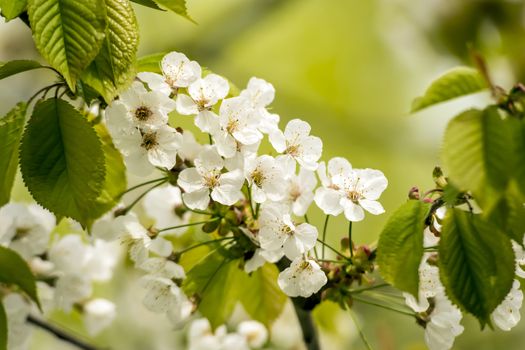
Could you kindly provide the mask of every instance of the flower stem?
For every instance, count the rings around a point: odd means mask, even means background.
[[[35,317],[31,315],[27,315],[27,322],[52,334],[58,338],[80,349],[85,350],[99,350],[96,346],[89,344],[81,340],[70,334],[64,330],[57,327],[45,321]]]
[[[186,227],[210,223],[218,220],[221,218],[215,218],[211,220],[209,220],[196,222],[185,224],[169,227],[157,230],[159,232],[167,231],[169,230]]]
[[[360,298],[361,297],[352,296],[352,299],[362,303],[381,308],[391,311],[401,314],[413,317],[415,317],[415,313],[413,313],[397,309],[392,307],[364,299]]]
[[[220,242],[222,241],[235,239],[235,237],[223,237],[225,238],[214,239],[216,240],[211,240],[199,243],[184,249],[176,253],[179,255],[181,255],[189,251],[199,247],[202,246],[217,243],[215,242]]]
[[[249,186],[248,187],[248,192],[247,190],[248,196],[248,198],[250,210],[252,215],[253,219],[256,219],[257,217],[254,210],[252,202],[251,188],[253,187]]]
[[[327,213],[324,224],[323,231],[322,241],[325,242],[326,240],[326,235],[328,223],[329,217],[329,216]],[[324,244],[322,247],[322,251],[321,255],[324,260],[325,257],[325,249]]]
[[[331,250],[339,256],[340,256],[347,260],[351,260],[350,259],[338,251],[334,248],[332,247],[328,244],[321,240],[317,239],[317,241],[323,245],[323,249],[325,246]]]
[[[390,285],[387,283],[380,283],[382,284],[378,284],[366,287],[350,290],[347,291],[351,293],[352,294],[356,294],[371,290],[372,290],[388,286]]]
[[[353,254],[354,246],[353,248],[352,233],[352,221],[349,221],[348,234],[349,242],[349,246],[350,256],[352,259],[354,252]]]
[[[167,179],[164,180],[146,190],[145,192],[140,195],[129,205],[123,210],[123,214],[125,215],[149,192],[155,188],[160,186],[167,182]]]
[[[164,178],[160,178],[142,183],[132,187],[124,191],[117,196],[117,198],[121,198],[123,195],[136,189],[144,186],[150,184],[155,183],[159,181],[165,180],[168,178],[166,177],[162,177]]]
[[[372,350],[372,348],[365,335],[358,321],[356,316],[352,310],[350,310],[350,314],[353,321],[359,334],[361,339],[365,345],[368,350]]]

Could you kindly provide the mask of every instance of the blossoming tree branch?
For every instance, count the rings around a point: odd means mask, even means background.
[[[307,349],[321,349],[311,310],[329,299],[351,314],[354,304],[367,304],[414,319],[424,330],[425,341],[431,350],[451,349],[455,337],[463,333],[462,316],[467,313],[476,317],[482,326],[509,330],[519,322],[523,296],[518,278],[524,277],[525,185],[525,88],[518,84],[508,92],[493,84],[481,59],[476,60],[477,69],[461,67],[443,74],[413,104],[414,111],[489,88],[495,103],[482,110],[470,109],[452,119],[445,132],[442,160],[447,176],[438,166],[433,173],[435,186],[425,191],[413,187],[391,215],[377,243],[361,244],[352,239],[352,224],[385,212],[378,199],[389,183],[381,170],[353,168],[345,156],[322,160],[322,141],[305,121],[295,118],[286,123],[269,108],[276,92],[270,82],[253,77],[242,90],[178,51],[136,59],[139,29],[129,0],[1,0],[0,7],[6,20],[21,19],[32,29],[35,44],[48,66],[30,60],[7,61],[0,66],[0,79],[34,69],[51,69],[57,79],[36,92],[28,101],[19,102],[0,122],[0,349],[27,349],[33,327],[41,328],[82,349],[98,348],[47,320],[53,310],[82,314],[87,334],[93,336],[110,326],[118,310],[112,301],[93,296],[93,284],[111,280],[122,249],[142,276],[143,306],[151,312],[163,314],[176,329],[190,323],[187,342],[190,349],[249,349],[270,346],[269,327],[279,317],[288,298],[292,300]],[[10,202],[10,193],[18,167],[36,204]],[[158,9],[171,10],[190,19],[183,0],[143,0],[135,2]],[[250,318],[229,330],[225,325],[238,304]],[[326,217],[318,226],[308,220],[308,208],[320,210]],[[341,215],[347,220],[346,228],[334,228],[329,218]],[[330,245],[326,238],[345,231],[337,246]],[[145,180],[128,188],[126,173]],[[359,331],[365,346],[371,348],[365,334]],[[405,299],[388,298],[396,292]]]

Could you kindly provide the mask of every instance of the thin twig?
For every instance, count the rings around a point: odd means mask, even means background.
[[[340,256],[347,260],[348,261],[350,261],[350,259],[334,248],[328,244],[318,239],[316,240],[323,245],[323,247],[325,246],[331,250],[339,256]]]
[[[356,316],[352,310],[348,310],[350,311],[351,318],[352,318],[357,329],[361,339],[365,345],[368,350],[372,350],[372,348],[365,335],[358,321]]]
[[[323,230],[323,234],[322,239],[324,243],[326,240],[326,233],[328,224],[329,216],[327,213],[325,220]],[[324,260],[325,257],[325,249],[323,244],[322,249],[322,251],[321,255]]]
[[[196,222],[185,224],[178,225],[170,227],[159,229],[158,228],[157,232],[162,232],[175,229],[186,227],[194,226],[202,224],[206,224],[209,223],[214,222],[220,219],[221,218],[215,218],[215,219],[203,221]]]
[[[87,343],[77,338],[60,328],[45,321],[35,317],[31,315],[28,315],[27,322],[52,334],[58,338],[77,347],[78,348],[84,350],[99,350],[101,349],[93,345]]]

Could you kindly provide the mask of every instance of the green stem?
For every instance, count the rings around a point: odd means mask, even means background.
[[[348,234],[349,242],[349,246],[350,256],[352,259],[354,252],[353,254],[354,246],[353,248],[352,233],[352,221],[349,221]]]
[[[401,314],[413,317],[415,317],[415,313],[413,313],[397,309],[392,307],[364,299],[354,296],[352,296],[352,299],[362,303],[381,308],[391,311]]]
[[[256,215],[253,206],[252,201],[251,190],[251,186],[248,186],[248,198],[250,210],[253,218],[256,219]]]
[[[322,259],[317,259],[317,261],[323,262],[336,263],[341,264],[345,264],[348,262],[346,261],[338,260]]]
[[[153,186],[148,189],[134,200],[134,201],[123,210],[123,214],[125,215],[149,192],[155,188],[160,186],[166,182],[168,180],[165,180]]]
[[[157,232],[161,232],[175,229],[180,228],[193,226],[197,225],[210,223],[216,221],[220,219],[221,218],[215,218],[211,220],[209,220],[196,222],[185,224],[169,227],[157,230]]]
[[[326,240],[326,235],[328,224],[329,216],[327,213],[325,220],[323,230],[322,239],[324,243]],[[325,248],[323,244],[322,249],[322,253],[321,255],[324,260],[325,257]]]
[[[305,222],[308,223],[309,223],[309,220],[307,215],[305,213],[304,218]]]
[[[382,283],[381,284],[373,285],[368,287],[358,288],[360,289],[347,290],[352,294],[356,294],[371,290],[372,290],[388,286],[390,285],[387,283]]]
[[[223,237],[225,238],[214,239],[216,240],[211,240],[203,242],[197,244],[184,249],[176,253],[179,255],[181,255],[196,248],[206,245],[213,244],[217,242],[221,242],[222,241],[235,239],[235,237]]]
[[[168,177],[164,177],[162,178],[161,178],[145,182],[134,186],[120,193],[117,197],[117,199],[122,197],[123,195],[136,189],[147,185],[150,184],[155,183],[159,181],[166,180],[167,178]]]
[[[49,91],[51,89],[55,87],[63,85],[63,83],[57,83],[50,85],[43,88],[39,90],[32,96],[30,98],[27,103],[27,105],[31,104],[31,103],[40,93]]]
[[[350,310],[350,312],[351,318],[352,318],[357,329],[361,339],[365,345],[368,350],[372,350],[372,348],[365,335],[358,321],[356,316],[352,310]]]
[[[338,251],[334,248],[332,247],[328,244],[318,239],[316,240],[323,245],[324,248],[325,246],[331,250],[339,256],[340,256],[347,260],[348,261],[350,261],[350,259]]]

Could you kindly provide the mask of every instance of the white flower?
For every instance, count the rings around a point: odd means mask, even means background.
[[[189,130],[184,130],[182,134],[182,143],[178,155],[184,160],[194,161],[194,160],[203,149],[203,145],[197,142],[193,134]]]
[[[179,94],[176,101],[178,114],[187,115],[196,115],[195,124],[201,131],[210,133],[216,131],[218,127],[218,117],[215,113],[211,112],[211,108],[220,100],[225,98],[229,91],[229,85],[227,80],[215,74],[210,74],[205,77],[194,82],[188,87],[189,96],[184,94]]]
[[[406,304],[416,312],[425,312],[430,306],[428,299],[434,297],[439,293],[444,293],[444,288],[439,279],[439,268],[431,265],[426,262],[426,257],[424,257],[419,267],[419,292],[418,299],[408,293],[403,293]]]
[[[450,302],[443,293],[438,293],[434,298],[434,307],[429,317],[430,318],[425,328],[425,341],[430,350],[443,350],[450,349],[452,346],[456,337],[462,333],[464,329],[460,322],[462,318],[462,315],[459,309]]]
[[[128,170],[139,176],[147,176],[153,171],[154,167],[158,167],[170,169],[176,164],[177,153],[182,144],[182,135],[168,125],[165,125],[160,127],[154,128],[133,129],[128,132],[121,135],[117,144],[125,159]]]
[[[17,203],[10,203],[0,208],[0,244],[7,246],[16,251],[24,258],[29,258],[33,256],[42,254],[46,251],[49,240],[50,234],[55,226],[55,218],[51,213],[39,206],[34,204],[28,205]]]
[[[180,216],[176,213],[176,208],[183,206],[181,193],[179,187],[168,185],[162,187],[158,187],[148,192],[144,198],[143,207],[147,215],[155,220],[155,227],[159,228],[159,229],[176,226],[188,223],[191,215],[191,213],[187,212]],[[179,235],[185,232],[188,228],[178,228],[180,229],[169,230],[161,232],[160,235],[174,234]]]
[[[272,201],[279,201],[284,197],[285,193],[286,183],[283,181],[284,175],[282,168],[277,164],[274,158],[268,155],[263,155],[254,159],[247,159],[245,163],[244,174],[251,188],[253,201],[257,203],[263,203],[268,199]]]
[[[189,350],[199,350],[220,349],[221,345],[221,337],[225,335],[220,333],[225,333],[225,329],[223,327],[219,327],[216,331],[217,335],[214,334],[211,328],[211,326],[208,320],[204,318],[194,320],[189,327],[188,336]]]
[[[172,52],[163,57],[161,64],[162,71],[168,84],[173,87],[186,87],[201,76],[201,69],[198,63],[194,61],[190,61],[184,54],[176,52]]]
[[[253,117],[259,121],[258,129],[262,132],[269,133],[278,130],[278,124],[280,119],[278,115],[269,113],[266,108],[273,100],[275,95],[275,90],[272,84],[269,83],[262,79],[252,77],[249,81],[246,89],[240,92],[240,96],[248,100],[252,108]]]
[[[337,216],[344,211],[345,217],[350,221],[360,221],[364,219],[364,209],[376,216],[384,212],[382,205],[377,200],[388,185],[388,181],[381,171],[370,169],[352,169],[348,166],[341,166],[344,162],[338,160],[339,165],[331,171],[329,163],[329,173],[333,171],[336,173],[328,180],[321,178],[324,183],[328,184],[328,187],[321,187],[316,190],[315,199],[316,204],[322,209],[325,214]]]
[[[73,309],[73,305],[87,299],[92,293],[92,286],[91,282],[87,277],[80,274],[67,274],[58,278],[58,279],[55,285],[55,303],[59,309],[60,308],[69,313]]]
[[[275,90],[272,84],[260,78],[252,77],[249,81],[246,89],[240,92],[240,96],[248,100],[251,104],[254,109],[260,108],[264,108],[271,104],[274,99],[275,95]]]
[[[154,258],[149,258],[142,263],[139,268],[147,272],[152,275],[172,280],[173,279],[184,279],[186,276],[183,268],[178,264],[172,261],[165,258],[159,257]]]
[[[525,251],[522,247],[522,246],[517,243],[513,241],[512,240],[513,249],[515,254],[516,260],[516,274],[518,277],[525,278],[525,270],[524,272],[523,267],[525,264]]]
[[[284,254],[281,248],[274,251],[265,250],[258,247],[251,258],[245,261],[244,270],[246,273],[250,273],[256,270],[261,267],[267,262],[274,263],[280,260]]]
[[[83,314],[84,324],[89,335],[91,336],[95,336],[108,327],[112,323],[116,316],[116,308],[114,304],[106,299],[102,299],[98,298],[89,301],[83,305]]]
[[[189,60],[184,54],[176,52],[172,52],[163,57],[161,64],[162,75],[148,72],[142,72],[138,74],[139,79],[147,83],[150,89],[161,92],[166,95],[170,95],[174,89],[175,91],[181,87],[188,87],[193,82],[201,77],[201,67],[197,62]]]
[[[292,261],[291,265],[279,274],[278,281],[279,286],[289,297],[296,297],[300,296],[306,298],[319,291],[327,282],[327,277],[316,262],[302,256],[299,256]]]
[[[285,129],[284,133],[278,130],[269,134],[270,142],[277,152],[284,154],[288,161],[295,159],[302,167],[313,171],[317,169],[318,165],[318,161],[322,153],[322,141],[317,137],[309,135],[311,130],[310,124],[298,119],[294,119],[289,121]]]
[[[30,311],[30,306],[20,294],[11,293],[4,297],[2,302],[4,306],[7,319],[7,328],[8,332],[7,336],[8,346],[7,348],[11,350],[24,350],[29,348],[29,345],[32,331],[30,326],[25,322]]]
[[[201,153],[195,160],[195,167],[184,169],[180,174],[178,180],[178,185],[184,190],[183,199],[186,205],[192,209],[206,209],[210,200],[210,193],[213,200],[225,205],[232,205],[242,198],[241,188],[244,182],[244,178],[240,170],[235,170],[230,172],[222,173],[224,161],[212,147],[204,149]]]
[[[293,259],[311,249],[315,246],[318,234],[317,228],[307,223],[303,223],[295,226],[291,219],[290,215],[286,213],[280,205],[270,204],[262,208],[259,222],[260,226],[259,235],[259,241],[262,249],[270,251],[282,251],[289,259]]]
[[[283,203],[290,207],[294,215],[302,217],[306,214],[309,207],[314,199],[314,195],[313,191],[317,184],[317,180],[313,172],[301,167],[298,175],[294,175],[295,171],[287,174],[292,174],[289,178],[285,180],[286,186],[285,195]]]
[[[223,100],[220,108],[219,117],[219,123],[220,129],[212,133],[213,138],[217,146],[218,153],[225,158],[233,157],[238,147],[238,143],[245,145],[250,145],[258,143],[262,139],[262,135],[257,128],[259,123],[258,120],[251,115],[251,108],[247,100],[241,97],[235,97]]]
[[[496,326],[505,331],[509,331],[518,324],[521,318],[520,311],[523,301],[523,293],[520,288],[520,283],[518,280],[514,280],[512,288],[509,293],[498,307],[492,312],[491,317],[492,320]]]
[[[135,262],[135,266],[141,265],[148,257],[148,251],[151,251],[160,256],[165,257],[169,256],[172,252],[173,248],[171,243],[159,234],[155,235],[153,239],[150,237],[151,233],[140,224],[137,217],[133,214],[129,214],[117,217],[113,226],[116,233],[117,231],[116,237],[120,238],[121,242],[128,246],[130,259]]]
[[[250,320],[248,321],[244,321],[239,324],[237,328],[237,332],[245,337],[249,346],[252,348],[260,348],[265,344],[268,339],[268,332],[265,326],[257,321]]]
[[[143,301],[144,306],[149,310],[156,313],[162,313],[166,312],[168,318],[174,326],[179,326],[181,322],[190,316],[194,306],[188,300],[183,291],[170,279],[153,275],[147,275],[142,278],[142,281],[147,291]]]
[[[225,335],[221,340],[221,345],[220,350],[248,350],[250,349],[247,342],[247,339],[243,336],[239,334],[233,333],[232,333]]]
[[[136,127],[142,128],[147,127],[159,127],[167,124],[168,120],[168,114],[175,109],[175,102],[167,96],[157,91],[147,91],[140,82],[134,82],[131,87],[120,95],[120,99],[112,103],[105,111],[105,116],[106,122],[113,136],[117,135],[131,128]]]

